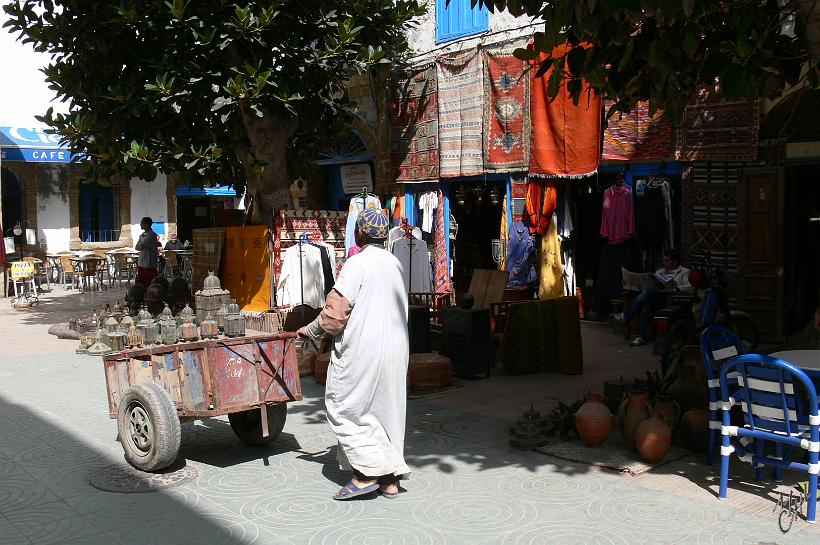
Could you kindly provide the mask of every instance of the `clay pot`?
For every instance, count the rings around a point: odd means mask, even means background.
[[[450,385],[453,379],[453,365],[451,359],[436,353],[418,353],[410,355],[408,370],[408,383],[411,390],[440,388]]]
[[[316,356],[314,362],[313,375],[316,382],[323,385],[326,383],[328,368],[330,361],[330,353],[324,353]]]
[[[661,461],[665,456],[671,444],[672,434],[670,427],[666,424],[661,415],[655,412],[651,418],[644,421],[638,426],[636,433],[636,447],[643,460],[649,463],[656,463]]]
[[[677,427],[682,413],[681,412],[680,406],[673,396],[667,393],[660,393],[657,396],[652,406],[653,411],[659,414],[662,419],[673,432]]]
[[[706,404],[708,400],[706,383],[698,380],[696,374],[693,364],[689,362],[681,362],[678,366],[675,380],[668,388],[665,393],[672,395],[677,401],[682,412],[685,412],[694,406]]]
[[[620,426],[627,444],[632,449],[636,448],[636,435],[638,426],[645,420],[651,417],[652,412],[647,392],[633,391],[628,394],[628,396],[621,405],[618,412]]]
[[[581,438],[588,448],[598,448],[606,441],[613,427],[613,416],[607,406],[602,403],[602,396],[598,394],[590,393],[584,396],[585,403],[581,406],[575,414],[575,418],[576,428]]]
[[[297,361],[300,378],[301,377],[312,375],[315,364],[315,360],[317,356],[317,352],[298,349],[297,352]]]
[[[677,441],[682,447],[697,451],[705,452],[708,448],[710,435],[709,422],[709,412],[707,408],[702,406],[692,408],[685,413],[681,420]]]

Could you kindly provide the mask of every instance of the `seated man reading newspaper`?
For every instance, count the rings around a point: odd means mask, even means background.
[[[620,323],[626,323],[639,315],[639,324],[630,343],[631,347],[645,344],[653,305],[653,300],[657,300],[657,295],[664,295],[674,291],[692,291],[692,287],[688,279],[689,269],[681,266],[678,250],[670,249],[664,254],[661,268],[654,273],[634,273],[622,268],[625,288],[640,292],[632,301],[625,311],[614,316],[615,320]]]

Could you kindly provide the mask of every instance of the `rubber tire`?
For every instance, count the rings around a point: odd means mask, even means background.
[[[130,387],[123,396],[120,402],[118,412],[118,425],[120,441],[124,451],[125,457],[129,464],[142,471],[151,472],[163,469],[174,463],[177,458],[181,443],[181,430],[180,423],[175,406],[166,391],[160,386],[154,383],[142,383]],[[153,428],[153,445],[147,455],[142,455],[136,450],[128,436],[129,407],[134,403],[139,403],[147,413]]]
[[[267,411],[269,434],[266,438],[262,436],[262,424],[260,410],[256,409],[228,414],[230,425],[236,435],[244,444],[255,447],[264,446],[274,441],[280,434],[284,427],[287,416],[287,403],[267,404]]]
[[[744,342],[744,344],[749,344],[746,348],[749,353],[755,353],[759,344],[759,332],[755,323],[748,316],[732,316],[731,321],[731,328]]]

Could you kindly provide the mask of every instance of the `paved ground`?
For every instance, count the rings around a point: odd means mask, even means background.
[[[80,308],[123,297],[121,290],[99,295],[65,295],[59,290],[34,312],[14,312],[0,300],[0,490],[0,544],[268,544],[466,544],[537,545],[551,543],[817,543],[820,535],[801,519],[787,535],[780,534],[772,507],[772,485],[739,478],[725,503],[715,499],[716,473],[696,455],[633,478],[506,447],[508,421],[533,404],[544,412],[558,399],[569,401],[608,378],[640,376],[657,363],[647,348],[631,349],[601,325],[584,324],[586,371],[582,378],[551,375],[494,378],[466,383],[464,389],[408,402],[407,458],[414,472],[399,500],[375,499],[342,503],[329,498],[346,478],[334,465],[335,442],[325,423],[321,390],[310,378],[303,381],[305,401],[292,405],[284,433],[272,447],[260,450],[242,447],[223,418],[184,425],[183,462],[201,472],[196,481],[165,491],[140,494],[105,493],[88,485],[89,475],[122,459],[114,422],[108,419],[101,360],[73,354],[76,342],[59,340],[46,334],[49,324],[65,320]]]

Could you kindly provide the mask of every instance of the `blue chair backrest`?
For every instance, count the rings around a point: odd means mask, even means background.
[[[711,379],[719,377],[721,365],[726,361],[732,358],[745,353],[744,343],[732,330],[724,326],[716,325],[711,325],[702,332],[700,338],[700,343],[701,355],[705,368],[707,378]]]
[[[809,416],[818,414],[818,406],[816,390],[812,381],[802,370],[785,360],[757,354],[746,354],[733,359],[724,364],[721,374],[721,387],[723,399],[727,400],[730,393],[741,406],[749,429],[773,433],[794,435],[807,431]],[[731,372],[737,372],[738,389],[731,393],[725,377]]]
[[[712,325],[717,318],[718,313],[720,309],[720,296],[717,290],[709,289],[706,292],[701,305],[698,317],[698,322],[700,327],[704,327]]]

